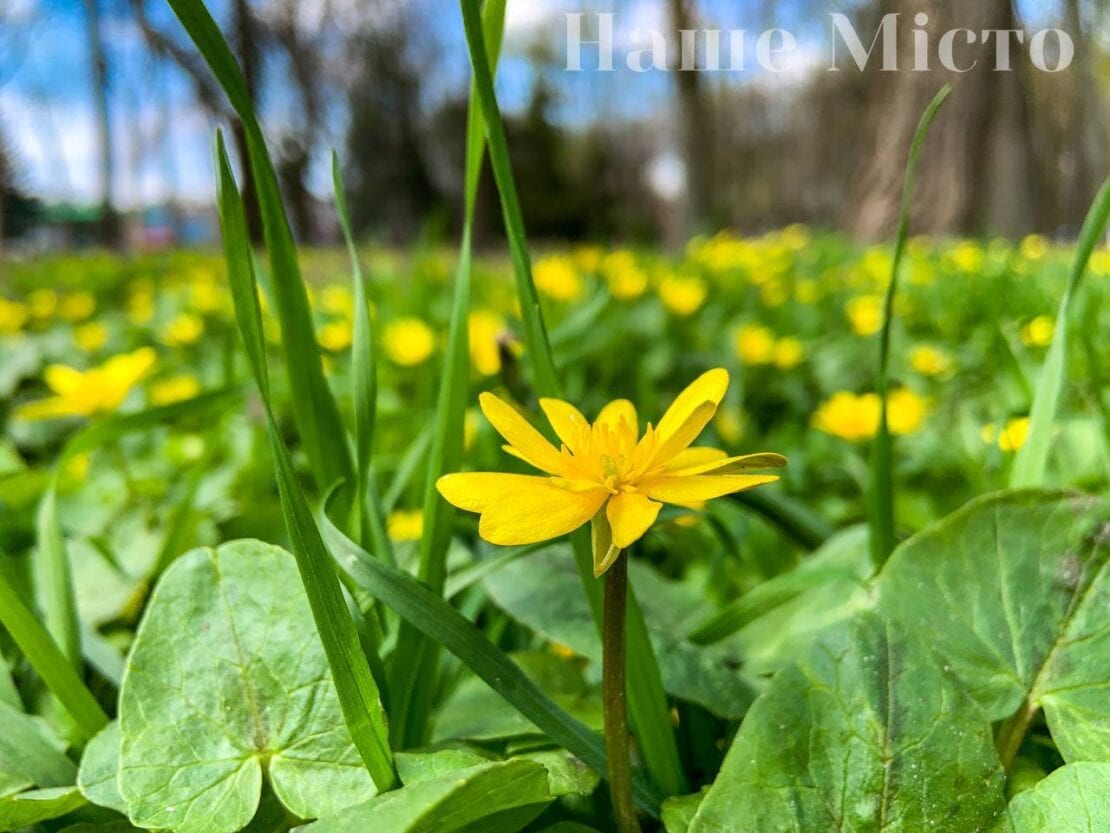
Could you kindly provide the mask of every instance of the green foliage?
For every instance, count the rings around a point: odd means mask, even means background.
[[[1110,826],[1110,765],[1099,763],[1079,763],[1066,766],[1055,772],[1031,790],[1023,793],[1012,801],[1009,813],[1014,833],[1094,833]]]

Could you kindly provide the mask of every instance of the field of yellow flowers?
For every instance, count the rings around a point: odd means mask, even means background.
[[[459,0],[474,74],[466,142],[464,224],[457,250],[359,248],[351,232],[340,167],[333,158],[334,200],[347,251],[296,249],[268,150],[232,53],[201,0],[168,0],[243,123],[262,216],[264,247],[249,243],[243,198],[220,132],[214,142],[222,251],[41,258],[1,264],[0,349],[0,830],[36,833],[287,833],[1089,833],[1110,829],[1110,405],[1107,397],[1110,183],[1103,186],[1075,243],[915,239],[907,233],[917,154],[948,88],[927,109],[909,152],[903,219],[894,244],[865,248],[797,225],[753,238],[724,233],[692,239],[680,254],[613,246],[531,249],[492,83],[506,3]],[[473,252],[470,222],[487,156],[504,214],[508,251]]]

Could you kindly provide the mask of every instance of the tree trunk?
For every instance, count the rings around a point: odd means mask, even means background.
[[[102,245],[115,248],[120,242],[120,225],[112,197],[112,191],[114,175],[112,129],[109,108],[107,62],[100,25],[99,0],[85,0],[87,36],[91,65],[92,94],[96,119],[99,160],[99,187],[100,199],[99,240]]]
[[[717,221],[714,198],[717,185],[714,174],[714,156],[713,123],[708,110],[700,71],[674,71],[681,121],[683,153],[686,172],[686,202],[691,230],[696,232],[708,230]],[[675,47],[682,42],[680,32],[697,28],[694,0],[668,0]],[[671,61],[672,69],[679,70],[677,54]]]
[[[232,21],[233,37],[249,98],[256,103],[261,71],[261,56],[256,37],[255,25],[248,0],[232,0]],[[242,194],[250,239],[257,244],[263,241],[263,229],[255,179],[251,164],[245,127],[240,119],[234,118],[232,125],[233,138],[242,167]]]
[[[966,0],[958,4],[937,0],[891,0],[882,4],[882,11],[899,13],[899,72],[879,72],[880,55],[872,57],[868,111],[859,145],[855,192],[846,204],[843,223],[856,237],[872,241],[890,236],[896,228],[910,140],[925,106],[945,82],[952,82],[954,92],[933,127],[922,154],[912,228],[915,233],[942,234],[999,234],[1013,237],[1030,232],[1037,224],[1038,189],[1030,135],[1022,48],[1011,40],[1011,72],[995,72],[997,40],[971,45],[957,38],[954,58],[957,66],[966,67],[977,61],[974,69],[961,74],[940,67],[936,48],[943,32],[963,27],[975,31],[1017,29],[1011,0]],[[917,13],[928,13],[929,71],[914,71],[913,32]],[[860,32],[862,41],[869,43],[871,32]]]

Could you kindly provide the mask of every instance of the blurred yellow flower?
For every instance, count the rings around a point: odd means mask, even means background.
[[[1030,422],[1030,417],[1025,416],[1010,419],[1000,432],[994,423],[987,423],[981,430],[981,435],[983,442],[989,445],[997,444],[1000,449],[1007,453],[1014,453],[1023,446],[1027,438]]]
[[[1020,333],[1023,343],[1029,346],[1040,347],[1045,347],[1051,344],[1053,338],[1055,326],[1053,318],[1043,314],[1033,319],[1022,328]]]
[[[150,322],[154,315],[155,309],[155,302],[152,282],[146,279],[138,279],[131,284],[128,299],[128,311],[129,319],[133,324],[141,326]]]
[[[659,285],[659,296],[665,307],[678,316],[689,316],[696,312],[703,305],[708,293],[708,288],[703,280],[695,277],[667,276]]]
[[[736,332],[734,338],[734,344],[737,355],[743,363],[750,366],[768,364],[774,360],[775,339],[773,334],[768,328],[754,324],[744,324]]]
[[[323,311],[332,315],[353,318],[355,307],[355,301],[352,289],[344,284],[329,284],[323,288],[320,294],[320,306]]]
[[[96,307],[96,300],[93,294],[87,291],[81,291],[66,296],[61,299],[58,310],[60,317],[69,322],[74,323],[84,321],[92,315]]]
[[[541,258],[534,264],[533,277],[538,290],[554,300],[563,301],[575,301],[585,292],[583,282],[570,258],[562,255],[550,255]]]
[[[213,276],[206,272],[199,276],[194,278],[194,282],[189,285],[188,293],[190,306],[196,311],[203,314],[215,313],[225,307],[227,298]]]
[[[855,394],[841,390],[822,403],[812,417],[811,422],[814,427],[826,433],[851,441],[871,439],[877,433],[881,414],[881,405],[878,395],[874,393]],[[916,432],[923,425],[928,407],[928,401],[909,389],[901,388],[889,392],[887,421],[891,434],[904,435]]]
[[[741,411],[736,406],[720,409],[713,421],[718,434],[727,445],[734,446],[738,444],[743,434],[744,419]]]
[[[1043,259],[1048,252],[1049,247],[1047,239],[1040,235],[1033,234],[1026,237],[1021,241],[1020,248],[1020,253],[1023,258],[1030,261],[1038,261]]]
[[[807,306],[815,304],[820,299],[820,286],[817,280],[809,278],[798,280],[794,290],[794,297],[797,302]]]
[[[51,289],[36,289],[29,294],[27,300],[27,308],[32,318],[41,319],[51,318],[57,310],[58,300],[57,293]]]
[[[853,298],[846,304],[845,309],[854,333],[863,337],[870,336],[878,332],[882,328],[883,320],[883,297],[876,295],[865,295]]]
[[[464,418],[464,451],[469,451],[472,447],[480,426],[480,416],[476,409],[472,408],[468,408],[465,413]]]
[[[558,450],[508,403],[487,392],[480,396],[480,404],[489,422],[508,442],[507,451],[545,473],[541,476],[485,472],[454,473],[443,476],[435,483],[440,494],[455,507],[480,514],[479,533],[488,542],[504,546],[523,545],[557,538],[593,521],[595,577],[603,574],[622,552],[641,538],[654,523],[664,503],[686,506],[776,481],[775,475],[754,475],[746,472],[786,465],[786,459],[774,453],[731,457],[717,449],[689,447],[713,417],[728,387],[728,373],[721,368],[704,373],[679,395],[655,428],[649,425],[641,437],[639,419],[632,403],[621,399],[607,405],[592,424],[571,403],[545,398],[539,402],[562,445]]]
[[[914,433],[920,429],[924,423],[928,408],[928,400],[907,388],[899,388],[891,391],[888,396],[888,407],[887,422],[891,433],[897,435],[906,435]]]
[[[90,467],[91,459],[89,453],[80,453],[71,457],[65,465],[65,472],[71,477],[77,480],[84,480],[87,476]]]
[[[858,441],[872,438],[877,433],[879,418],[879,400],[877,395],[873,393],[858,395],[846,391],[836,393],[820,405],[811,418],[811,423],[815,428],[833,436],[852,441]]]
[[[1093,253],[1090,263],[1090,267],[1092,274],[1103,276],[1110,276],[1110,248],[1103,248]]]
[[[98,351],[106,344],[108,336],[107,327],[101,322],[93,321],[74,327],[73,332],[74,343],[84,352],[91,353]]]
[[[951,261],[959,271],[969,274],[974,274],[982,271],[986,255],[980,244],[970,241],[963,241],[955,246],[949,254]]]
[[[160,336],[162,341],[169,346],[179,347],[193,344],[199,340],[204,331],[204,322],[199,316],[189,313],[182,313],[176,317],[163,328]]]
[[[643,295],[648,286],[648,277],[646,272],[638,266],[632,253],[626,250],[617,250],[605,256],[602,261],[600,269],[612,295],[619,300],[633,300]]]
[[[21,303],[0,297],[0,333],[13,334],[20,332],[28,317],[28,312],[25,306]]]
[[[950,355],[946,352],[934,346],[922,344],[915,347],[911,350],[909,358],[912,368],[921,375],[936,377],[948,375],[952,370],[954,363]]]
[[[789,291],[786,282],[782,279],[778,277],[772,277],[765,282],[760,288],[760,299],[768,307],[778,307],[785,303],[789,297]]]
[[[781,233],[781,237],[784,244],[791,250],[798,251],[804,248],[810,243],[812,235],[809,228],[802,224],[792,224],[783,229]]]
[[[330,352],[338,352],[346,350],[351,346],[353,339],[353,326],[350,320],[345,318],[329,322],[320,327],[318,337],[320,345]]]
[[[386,353],[392,362],[401,366],[413,366],[421,364],[431,356],[435,348],[435,334],[420,318],[404,317],[389,323],[385,328],[383,335],[383,345]]]
[[[505,320],[497,313],[488,309],[476,309],[470,313],[468,321],[469,339],[469,352],[472,365],[479,374],[485,376],[494,375],[500,371],[501,364],[499,340],[505,328]]]
[[[198,395],[201,389],[200,384],[196,377],[190,374],[184,374],[157,381],[151,384],[149,392],[149,398],[151,403],[156,406],[163,406],[194,398]]]
[[[423,512],[419,509],[411,510],[396,510],[391,512],[387,520],[387,534],[393,540],[399,542],[415,541],[420,539],[423,533]]]
[[[100,365],[85,371],[58,364],[48,366],[44,375],[45,383],[56,395],[20,406],[16,412],[18,417],[29,420],[50,419],[66,416],[89,416],[113,411],[121,405],[130,391],[152,368],[156,359],[155,351],[149,347],[143,347],[131,353],[116,355]]]
[[[799,365],[804,357],[804,347],[798,339],[793,337],[786,337],[776,342],[773,353],[774,364],[781,370],[789,370]]]
[[[580,269],[587,272],[596,272],[599,268],[602,257],[602,249],[597,246],[578,246],[573,253],[573,259]]]

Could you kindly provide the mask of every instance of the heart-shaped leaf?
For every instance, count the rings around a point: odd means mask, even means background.
[[[724,833],[737,830],[738,819],[745,833],[836,830],[845,833],[971,833],[988,830],[1004,809],[1002,770],[993,746],[989,725],[976,708],[937,664],[926,647],[874,614],[866,613],[855,621],[828,631],[803,660],[780,671],[747,715],[714,785],[693,817],[688,833]]]
[[[315,818],[374,796],[374,787],[347,730],[312,616],[292,557],[281,549],[254,541],[237,541],[212,549],[197,549],[183,556],[166,572],[151,600],[134,645],[120,695],[120,792],[134,824],[189,833],[233,833],[249,823],[258,805],[264,774],[279,800],[298,818]]]
[[[1074,493],[1026,491],[1002,493],[975,501],[900,546],[879,579],[881,607],[931,644],[993,721],[1016,714],[1027,723],[1038,708],[1044,708],[1055,743],[1067,761],[1110,759],[1110,504]]]

